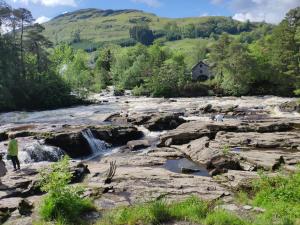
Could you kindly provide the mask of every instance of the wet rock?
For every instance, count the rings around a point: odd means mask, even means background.
[[[8,140],[8,134],[5,132],[0,132],[0,142]]]
[[[182,173],[185,174],[191,174],[201,171],[196,169],[186,168],[182,167],[181,170]]]
[[[134,141],[129,141],[127,144],[127,145],[130,149],[131,151],[135,151],[149,147],[150,147],[150,144],[148,140],[136,140]]]
[[[289,112],[289,113],[293,112],[297,112],[300,113],[300,102],[298,101],[289,101],[291,102],[286,102],[279,105],[279,107],[280,111],[285,112]]]
[[[145,127],[151,131],[156,131],[171,130],[176,128],[180,125],[186,122],[185,120],[180,117],[180,115],[176,114],[166,114],[164,115],[153,115],[151,119],[144,124]]]
[[[84,137],[82,133],[83,129],[76,129],[65,132],[52,134],[52,135],[44,140],[46,144],[58,147],[64,150],[70,157],[75,158],[84,157],[90,155],[92,151],[87,141]],[[101,140],[114,145],[120,145],[125,144],[129,141],[141,138],[144,134],[142,132],[137,130],[137,128],[129,126],[101,126],[97,127],[89,127],[94,137]]]
[[[64,150],[69,156],[73,158],[77,158],[86,156],[90,155],[92,151],[91,150],[88,143],[87,142],[79,130],[74,132],[70,131],[71,132],[58,133],[52,134],[51,137],[46,138],[45,141],[46,144],[58,147]]]

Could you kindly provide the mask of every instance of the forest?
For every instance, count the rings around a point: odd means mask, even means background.
[[[115,95],[122,95],[125,89],[130,89],[134,95],[144,95],[156,97],[186,97],[216,95],[232,95],[236,96],[249,95],[265,95],[294,96],[300,94],[300,7],[290,10],[280,24],[275,26],[264,23],[254,24],[249,22],[237,23],[230,19],[223,25],[215,20],[211,20],[206,27],[193,25],[178,26],[174,23],[168,23],[161,31],[152,31],[145,21],[134,21],[133,25],[128,32],[135,46],[123,47],[115,43],[108,43],[91,52],[83,49],[74,49],[71,42],[52,43],[44,34],[44,25],[34,23],[34,18],[29,10],[22,8],[14,9],[1,0],[0,5],[0,26],[6,28],[0,35],[0,111],[46,109],[62,107],[83,103],[90,93],[98,92],[110,85],[115,85]],[[201,82],[191,80],[191,66],[200,60],[204,60],[210,65],[214,75],[214,79]],[[187,52],[182,49],[172,48],[165,43],[172,41],[191,39],[201,40],[195,47],[193,53]],[[77,42],[80,42],[80,33],[74,33]]]

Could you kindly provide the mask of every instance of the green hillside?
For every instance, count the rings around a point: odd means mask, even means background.
[[[100,45],[105,42],[117,42],[129,40],[129,29],[134,25],[143,23],[148,25],[151,30],[162,37],[168,24],[176,25],[176,29],[183,31],[184,29],[188,29],[188,26],[192,24],[198,27],[203,34],[204,35],[212,33],[210,32],[219,33],[226,32],[231,29],[235,32],[240,32],[245,24],[237,21],[235,21],[228,17],[204,17],[182,18],[175,19],[158,17],[156,15],[136,10],[110,10],[88,9],[84,9],[60,15],[45,24],[45,35],[55,44],[62,42],[72,42],[75,47],[84,48]],[[74,41],[74,37],[76,34],[80,36],[80,41]],[[255,24],[251,24],[252,28],[256,26]]]

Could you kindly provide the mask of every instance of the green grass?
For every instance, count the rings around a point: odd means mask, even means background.
[[[262,174],[261,179],[257,180],[254,184],[256,194],[253,200],[253,204],[266,209],[266,212],[259,216],[255,223],[260,225],[268,223],[269,224],[288,225],[292,225],[300,222],[300,172],[299,170],[296,172],[288,175],[280,174],[276,176],[270,177],[263,175]]]
[[[185,58],[185,64],[186,62],[188,68],[192,68],[198,61],[202,59],[201,53],[200,55],[199,53],[199,49],[202,48],[207,48],[211,46],[214,42],[214,40],[210,39],[206,39],[198,38],[196,39],[186,39],[175,41],[166,42],[165,45],[169,47],[174,50],[177,50],[184,54]]]
[[[162,201],[156,201],[144,204],[140,204],[135,206],[124,208],[120,208],[112,211],[105,215],[103,219],[99,221],[98,225],[107,225],[111,224],[120,225],[126,224],[130,225],[137,224],[153,224],[155,225],[174,220],[179,221],[188,221],[197,223],[201,222],[206,215],[208,211],[208,204],[202,201],[195,197],[191,197],[181,202],[167,204],[166,202]]]
[[[223,210],[218,210],[209,214],[205,220],[204,224],[207,225],[245,225],[250,224],[241,218],[233,214]]]

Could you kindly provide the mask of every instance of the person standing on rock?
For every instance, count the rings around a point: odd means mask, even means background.
[[[18,157],[18,143],[13,134],[11,134],[10,133],[9,138],[8,152],[7,154],[9,159],[11,159],[14,167],[15,172],[16,170],[20,170],[20,165]]]
[[[7,170],[5,164],[3,160],[3,156],[1,154],[0,157],[0,185],[2,185],[1,177],[5,176],[7,172]]]

